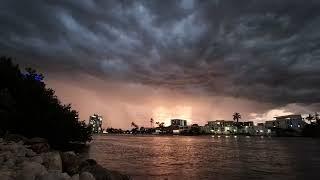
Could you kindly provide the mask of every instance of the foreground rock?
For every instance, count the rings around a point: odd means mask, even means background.
[[[60,155],[60,153],[58,152],[49,152],[45,153],[42,153],[41,156],[43,160],[43,165],[49,170],[58,172],[62,172],[62,161]]]
[[[130,178],[117,172],[107,170],[91,159],[83,161],[72,151],[66,152],[50,151],[49,145],[45,139],[39,138],[28,139],[18,135],[8,135],[5,139],[0,138],[0,180],[77,180],[126,180]]]
[[[125,180],[129,180],[130,178],[129,176],[123,175],[117,172],[108,170],[104,168],[100,165],[96,163],[96,161],[92,159],[89,159],[81,163],[80,168],[80,172],[89,172],[94,175],[95,179],[98,180],[120,180],[118,179]]]
[[[90,173],[88,172],[84,172],[80,174],[79,179],[80,180],[95,180],[94,176]]]
[[[69,173],[67,174],[73,175],[79,173],[79,167],[81,162],[79,157],[73,152],[71,151],[67,151],[69,152],[65,152],[61,153],[62,165],[63,165],[62,167],[63,171]]]
[[[34,152],[38,153],[42,153],[49,152],[50,148],[50,147],[47,140],[43,138],[32,138],[28,140],[27,139],[26,144],[30,145],[30,150],[31,148]]]
[[[34,162],[24,161],[21,165],[21,169],[17,177],[19,177],[16,179],[23,179],[27,180],[36,179],[34,178],[42,176],[48,173],[45,167],[42,165],[38,163]]]

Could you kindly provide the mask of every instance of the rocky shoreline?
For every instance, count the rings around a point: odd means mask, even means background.
[[[8,135],[0,139],[0,179],[3,180],[77,180],[127,180],[131,179],[129,176],[121,174],[115,171],[111,171],[102,167],[101,165],[97,164],[95,160],[91,159],[83,160],[73,151],[62,152],[51,149],[46,139],[40,138],[34,138],[30,139],[17,135]]]

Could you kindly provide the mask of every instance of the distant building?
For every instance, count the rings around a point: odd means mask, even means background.
[[[271,131],[270,129],[269,132],[267,128],[266,128],[264,123],[258,123],[257,126],[254,126],[255,134],[256,135],[270,135]]]
[[[264,123],[257,123],[257,126],[264,126]]]
[[[302,116],[300,115],[290,115],[286,116],[280,116],[276,117],[277,127],[283,129],[290,129],[290,128],[298,130],[303,128],[302,127],[306,124],[305,123],[302,119]]]
[[[253,127],[254,125],[253,121],[247,121],[243,122],[238,122],[239,126],[240,126],[247,127],[245,126],[249,127]]]
[[[208,122],[207,124],[212,127],[219,127],[232,126],[234,125],[234,121],[219,120],[215,120],[217,121],[208,121]]]
[[[268,120],[270,121],[265,121],[265,126],[267,129],[271,129],[276,127],[277,122],[274,120]]]
[[[89,117],[89,123],[92,127],[92,132],[95,133],[101,133],[103,131],[102,128],[102,120],[103,120],[102,116],[100,116],[96,114],[95,114]]]
[[[211,127],[207,124],[203,126],[200,126],[201,133],[202,132],[206,134],[214,133],[213,132],[213,131]]]
[[[285,129],[294,129],[299,131],[302,130],[303,126],[306,124],[303,120],[302,116],[300,115],[288,115],[286,116],[278,116],[274,118],[277,120],[271,121],[266,121],[265,126],[265,127],[270,129],[274,128]]]
[[[186,127],[187,125],[187,120],[179,119],[171,119],[171,126],[173,126]]]
[[[247,134],[253,135],[256,134],[255,127],[253,121],[246,121],[242,122],[238,122],[238,133]]]
[[[227,134],[234,133],[236,130],[236,126],[235,128],[234,123],[233,121],[217,120],[215,121],[208,121],[207,126],[211,127],[210,128],[210,131],[215,134]],[[206,131],[208,131],[207,129]]]
[[[175,134],[179,134],[183,132],[183,131],[187,131],[188,130],[187,121],[188,120],[178,119],[171,119],[171,123],[172,133]]]

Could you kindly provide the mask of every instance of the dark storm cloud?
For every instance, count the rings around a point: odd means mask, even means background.
[[[319,74],[320,60],[320,2],[316,0],[303,1],[299,0],[245,0],[241,1],[233,0],[193,1],[191,0],[171,1],[131,1],[121,0],[97,1],[89,0],[59,1],[27,1],[5,0],[0,2],[0,24],[1,28],[0,41],[0,53],[26,59],[26,64],[37,64],[44,69],[62,73],[71,70],[76,73],[88,73],[103,79],[108,78],[176,89],[180,88],[193,92],[200,92],[212,95],[222,95],[248,98],[254,100],[270,102],[277,104],[298,103],[313,103],[320,102],[320,96],[317,95],[320,89],[320,78]]]

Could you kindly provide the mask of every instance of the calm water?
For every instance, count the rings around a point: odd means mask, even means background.
[[[90,148],[89,153],[90,158],[96,159],[100,164],[109,169],[116,170],[129,175],[136,179],[210,179],[313,179],[320,179],[320,141],[315,139],[303,138],[266,138],[254,137],[248,138],[244,137],[214,138],[210,136],[194,137],[179,136],[165,137],[159,137],[149,136],[145,137],[129,136],[96,136]]]

